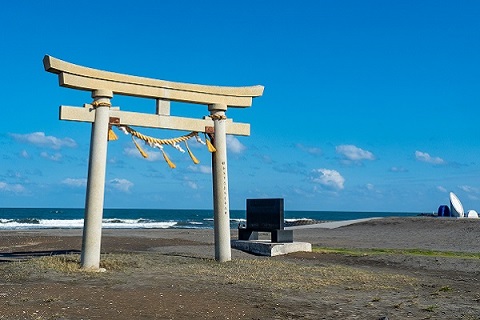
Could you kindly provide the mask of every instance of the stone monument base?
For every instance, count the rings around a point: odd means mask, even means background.
[[[282,255],[295,252],[311,252],[312,248],[311,244],[306,242],[299,242],[277,243],[273,243],[268,240],[231,240],[231,246],[232,248],[247,252],[258,255],[267,256],[275,256]]]

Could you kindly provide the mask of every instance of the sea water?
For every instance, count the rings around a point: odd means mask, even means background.
[[[213,210],[207,210],[149,209],[104,209],[103,220],[103,228],[118,229],[163,229],[167,228],[194,229],[212,229],[214,225]],[[83,227],[84,209],[64,208],[0,208],[0,230],[37,229],[55,228],[68,229]],[[353,212],[331,211],[285,211],[285,221],[289,223],[302,222],[347,220],[374,217],[389,217],[396,216],[401,217],[418,215],[420,213],[380,212]],[[245,221],[245,210],[230,210],[231,229],[237,228],[238,224]]]

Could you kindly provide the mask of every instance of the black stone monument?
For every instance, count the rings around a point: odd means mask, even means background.
[[[284,230],[284,198],[273,198],[271,199],[246,199],[246,227],[240,227],[239,225],[238,234],[239,240],[258,240],[258,232],[271,232],[271,243],[293,242],[293,230]]]

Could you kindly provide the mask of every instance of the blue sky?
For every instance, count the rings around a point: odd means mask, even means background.
[[[0,61],[2,98],[0,140],[0,207],[84,207],[91,124],[58,120],[58,105],[80,106],[91,101],[90,93],[59,87],[56,75],[44,71],[42,61],[45,54],[80,65],[111,71],[172,81],[227,86],[264,85],[264,96],[254,99],[251,109],[228,109],[227,116],[235,121],[251,123],[251,137],[230,137],[228,154],[230,203],[231,209],[243,209],[247,198],[284,197],[287,210],[323,210],[431,212],[448,202],[448,192],[455,191],[466,209],[480,209],[480,58],[480,3],[476,1],[240,1],[234,4],[221,1],[104,1],[62,2],[14,1],[4,2],[0,11]],[[212,208],[212,186],[209,153],[200,145],[191,142],[192,150],[202,163],[195,167],[187,156],[173,149],[166,150],[178,167],[173,170],[154,153],[147,161],[141,158],[128,137],[119,134],[120,140],[109,143],[105,203],[108,208]],[[154,113],[155,101],[115,96],[112,102],[123,110]],[[206,106],[172,103],[172,115],[200,118],[208,113]],[[159,138],[175,137],[186,132],[136,129]]]

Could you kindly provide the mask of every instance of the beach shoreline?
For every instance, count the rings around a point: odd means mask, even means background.
[[[27,275],[23,274],[22,264],[46,256],[67,253],[77,257],[81,248],[82,231],[78,229],[37,229],[33,230],[3,231],[0,243],[0,271],[3,277],[0,287],[0,319],[60,319],[105,318],[132,319],[137,318],[160,319],[379,319],[384,316],[394,319],[478,319],[480,315],[480,263],[478,258],[447,257],[442,255],[376,254],[355,255],[323,252],[297,253],[273,258],[261,257],[232,249],[232,262],[221,264],[214,261],[214,237],[212,229],[103,229],[102,244],[102,258],[116,257],[137,263],[96,276],[49,271],[38,268]],[[413,249],[446,252],[480,253],[480,221],[471,219],[456,219],[424,217],[372,219],[332,229],[318,228],[298,228],[294,230],[294,240],[309,242],[316,248],[345,248],[354,250],[375,249]],[[248,273],[238,278],[230,278],[235,274],[241,274],[244,270]],[[231,229],[232,239],[236,239],[237,230]],[[248,280],[257,274],[255,281]],[[357,278],[350,276],[359,273]]]

